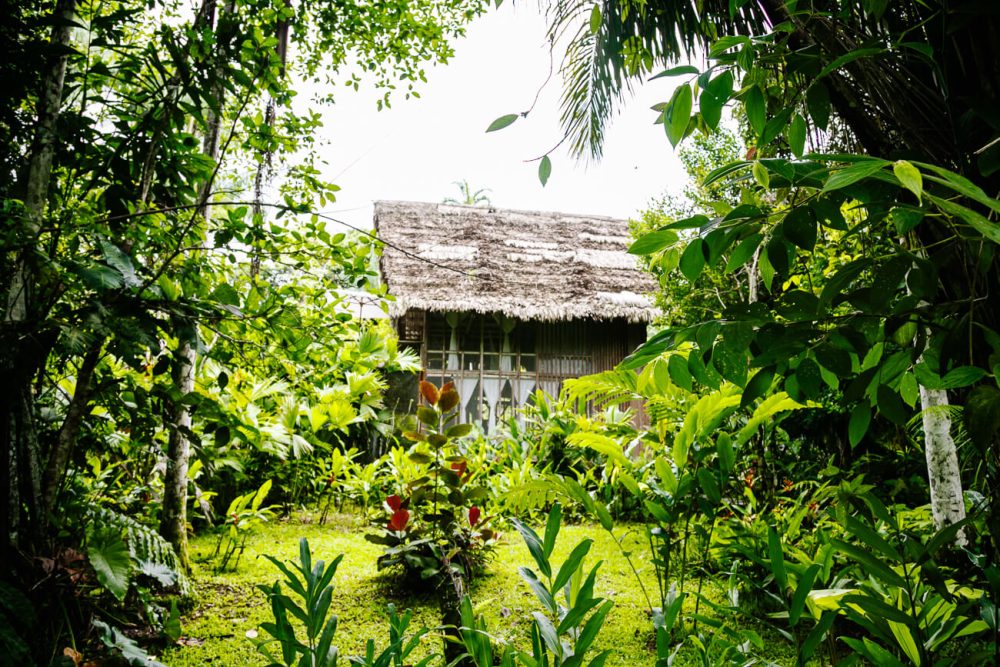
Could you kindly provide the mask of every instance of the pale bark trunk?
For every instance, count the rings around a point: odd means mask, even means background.
[[[173,546],[184,569],[189,569],[187,545],[187,521],[188,475],[192,418],[189,405],[181,401],[174,405],[166,462],[160,532]],[[198,336],[196,321],[174,320],[179,342],[175,357],[175,385],[182,397],[194,391]],[[206,128],[202,148],[203,152],[214,160],[218,159],[224,105],[223,70],[219,67],[214,71],[217,83],[212,90],[213,104],[206,111]],[[208,200],[211,194],[212,183],[210,179],[200,187],[198,215],[205,220],[208,216]],[[216,0],[204,0],[202,12],[211,27],[215,28]],[[232,3],[228,3],[224,11],[232,13]]]
[[[966,516],[961,478],[956,446],[951,433],[952,422],[947,409],[949,403],[946,390],[934,390],[921,386],[920,393],[926,457],[930,490],[932,512],[936,527],[940,529],[963,520]],[[957,544],[964,546],[967,542],[963,531],[959,531],[956,540]]]
[[[197,336],[196,325],[191,323],[179,331],[180,342],[175,357],[174,383],[181,398],[174,406],[166,456],[166,466],[164,478],[164,493],[161,514],[160,532],[173,546],[183,568],[189,569],[187,546],[187,510],[188,466],[190,447],[189,436],[192,423],[190,409],[183,401],[184,397],[194,391]]]

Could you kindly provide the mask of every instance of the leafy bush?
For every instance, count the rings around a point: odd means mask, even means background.
[[[459,395],[450,382],[439,389],[425,380],[421,385],[421,392],[428,405],[419,407],[417,415],[425,430],[418,432],[407,432],[406,437],[414,443],[406,457],[417,466],[410,473],[416,476],[395,494],[388,496],[382,504],[389,520],[378,518],[379,532],[365,536],[369,541],[388,547],[378,561],[379,569],[397,565],[425,579],[432,579],[451,572],[463,577],[471,576],[482,567],[493,546],[496,533],[490,528],[491,518],[484,517],[480,505],[487,495],[485,487],[470,484],[475,472],[468,469],[468,461],[457,447],[456,440],[470,434],[471,426],[467,424],[453,424],[458,415]]]

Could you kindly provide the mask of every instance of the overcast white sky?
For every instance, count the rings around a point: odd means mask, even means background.
[[[629,217],[642,210],[651,199],[670,189],[679,189],[686,177],[650,106],[669,99],[674,82],[667,78],[644,84],[609,129],[603,161],[596,165],[574,164],[562,149],[552,153],[553,171],[546,188],[537,179],[537,163],[523,162],[547,152],[558,140],[559,77],[553,77],[530,116],[501,131],[485,134],[486,127],[498,116],[527,109],[548,73],[550,60],[545,38],[545,21],[533,4],[507,2],[470,25],[467,36],[455,44],[456,56],[446,65],[430,69],[419,99],[396,99],[391,109],[376,112],[374,90],[339,91],[337,104],[324,115],[324,132],[330,141],[325,176],[343,188],[327,212],[353,225],[369,228],[374,200],[440,201],[459,192],[453,182],[466,179],[474,189],[489,188],[493,206]]]

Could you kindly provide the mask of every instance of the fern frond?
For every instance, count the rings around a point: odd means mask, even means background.
[[[185,576],[172,546],[152,528],[132,518],[106,507],[91,507],[88,511],[87,521],[102,526],[109,526],[121,532],[137,570],[155,579],[165,587],[176,585],[182,595],[189,595],[192,590],[189,580]]]
[[[604,406],[616,405],[633,400],[639,397],[637,386],[637,375],[634,371],[610,370],[574,379],[567,379],[564,383],[564,393],[573,402],[590,402]]]
[[[558,485],[545,478],[537,478],[531,481],[521,484],[500,495],[499,500],[504,508],[517,514],[541,508],[548,504],[561,490]]]

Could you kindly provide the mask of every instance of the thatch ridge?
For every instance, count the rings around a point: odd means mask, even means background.
[[[445,312],[499,313],[524,320],[612,319],[621,317],[633,322],[649,322],[658,312],[647,295],[656,289],[655,281],[640,268],[636,258],[626,253],[630,241],[626,221],[608,217],[402,201],[375,202],[375,230],[385,244],[381,261],[381,274],[396,302],[390,303],[390,314],[397,317],[410,309]]]

